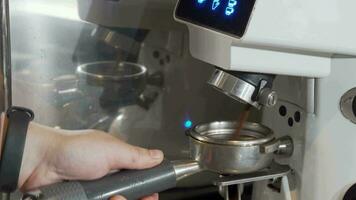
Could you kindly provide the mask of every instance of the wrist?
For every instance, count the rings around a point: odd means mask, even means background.
[[[4,144],[6,136],[6,117],[5,113],[1,113],[0,118],[0,161],[1,159],[1,158],[3,151]]]
[[[55,152],[56,150],[64,140],[64,136],[60,134],[57,134],[55,130],[35,123],[30,123],[28,128],[27,137],[25,145],[22,163],[20,173],[18,184],[18,187],[24,189],[33,189],[31,188],[27,188],[26,185],[31,185],[32,180],[37,180],[41,177],[38,176],[44,176],[43,178],[50,175],[50,174],[37,173],[40,172],[46,172],[51,173],[50,166],[48,162]],[[45,168],[47,170],[42,170]]]

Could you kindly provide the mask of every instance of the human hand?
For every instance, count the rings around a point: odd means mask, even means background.
[[[149,150],[133,146],[126,143],[103,132],[93,130],[77,131],[69,131],[54,129],[31,123],[28,130],[28,133],[19,180],[19,188],[25,191],[66,180],[94,180],[102,177],[114,170],[127,169],[144,169],[153,167],[161,163],[163,159],[163,153],[158,150]],[[147,200],[157,200],[159,195],[155,194],[143,199]],[[125,198],[117,196],[112,198],[114,200],[120,200]]]

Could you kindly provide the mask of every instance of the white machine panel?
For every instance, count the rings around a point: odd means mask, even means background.
[[[340,1],[326,0],[311,0],[306,2],[297,0],[279,0],[271,1],[257,0],[251,15],[250,20],[244,34],[240,37],[224,30],[216,23],[204,24],[177,16],[177,10],[175,16],[176,20],[187,24],[190,31],[190,49],[193,56],[204,61],[229,70],[255,72],[311,77],[324,77],[329,75],[330,69],[330,58],[335,54],[352,55],[356,55],[356,27],[351,25],[356,17],[354,10],[356,6],[356,2],[351,0]],[[225,23],[224,18],[220,16],[222,23]],[[179,3],[176,9],[179,11]],[[205,7],[203,12],[207,12]],[[231,24],[231,20],[226,22]]]
[[[250,17],[250,21],[244,34],[240,38],[230,34],[221,34],[220,37],[230,37],[230,41],[237,44],[258,47],[265,47],[282,50],[284,49],[295,50],[306,52],[319,52],[336,54],[356,55],[356,28],[353,24],[356,17],[354,10],[356,6],[356,2],[352,0],[337,1],[333,0],[311,0],[307,1],[293,0],[276,0],[272,1],[256,0],[255,6]],[[202,28],[207,26],[201,24],[187,21],[175,16],[177,20],[187,24],[191,27],[195,26],[202,30],[214,30],[215,33],[222,32],[215,23],[212,27]],[[226,19],[221,18],[221,23],[232,23]]]
[[[341,1],[331,0],[310,0],[306,1],[294,0],[277,0],[271,1],[257,0],[255,6],[255,10],[251,19],[247,32],[243,38],[242,43],[279,48],[295,49],[308,51],[334,53],[343,54],[356,55],[356,27],[353,25],[356,18],[356,13],[354,9],[356,6],[356,1],[352,0],[345,0]]]

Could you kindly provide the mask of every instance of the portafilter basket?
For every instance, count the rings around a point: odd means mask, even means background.
[[[239,123],[233,122],[223,121],[225,122],[215,122],[197,125],[188,132],[190,139],[190,143],[191,157],[199,163],[202,168],[221,174],[237,174],[254,172],[270,166],[273,160],[275,153],[281,153],[291,155],[293,151],[293,146],[291,138],[285,139],[287,138],[276,139],[272,130],[267,127],[257,123],[246,122],[241,130],[240,135],[237,139],[234,136]]]
[[[83,91],[92,95],[99,95],[96,93],[100,93],[100,98],[108,102],[113,101],[111,102],[119,101],[123,99],[130,99],[135,100],[145,90],[147,82],[147,68],[144,66],[136,63],[126,62],[122,62],[118,63],[114,61],[99,61],[101,62],[96,62],[84,64],[78,67],[76,73],[79,79],[79,88]]]

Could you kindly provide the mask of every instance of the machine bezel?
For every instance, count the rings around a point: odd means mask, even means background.
[[[248,29],[255,10],[256,6],[258,0],[254,0],[256,1],[253,3],[252,11],[251,9],[250,15],[246,23],[246,25],[244,29],[241,33],[241,35],[238,35],[227,31],[221,30],[205,24],[200,23],[190,19],[178,16],[177,14],[177,10],[179,5],[182,0],[180,0],[176,3],[173,16],[176,21],[182,23],[186,24],[189,26],[191,26],[215,33],[217,33],[223,36],[227,36],[233,39],[236,39],[241,40],[246,34]]]

